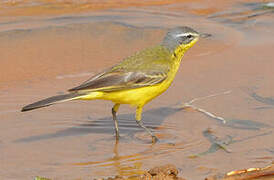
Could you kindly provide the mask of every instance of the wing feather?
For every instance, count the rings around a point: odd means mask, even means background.
[[[161,46],[145,50],[125,59],[125,60],[118,64],[108,69],[103,72],[96,75],[91,78],[83,83],[81,85],[71,89],[68,91],[100,91],[107,92],[138,88],[148,86],[155,85],[160,83],[164,81],[167,77],[170,67],[169,60],[170,56],[169,52]]]
[[[112,91],[116,91],[128,89],[132,89],[146,86],[155,85],[165,80],[167,76],[165,73],[158,73],[152,72],[154,73],[134,72],[110,72],[112,73],[107,73],[99,77],[85,83],[84,83],[77,87],[71,89],[68,91],[102,91],[107,92]]]

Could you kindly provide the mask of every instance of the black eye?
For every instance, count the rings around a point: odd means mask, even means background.
[[[188,40],[189,39],[193,37],[190,33],[189,35],[187,35]]]

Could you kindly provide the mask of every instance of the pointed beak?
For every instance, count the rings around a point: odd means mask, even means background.
[[[202,38],[207,38],[213,36],[211,34],[207,33],[199,33],[199,36]]]

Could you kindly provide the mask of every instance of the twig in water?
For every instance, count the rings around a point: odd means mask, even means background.
[[[222,117],[214,115],[214,114],[207,111],[203,109],[199,108],[192,104],[194,103],[194,102],[199,100],[203,100],[207,98],[214,97],[220,95],[224,95],[228,94],[232,92],[230,89],[229,91],[227,91],[220,93],[210,95],[203,97],[195,98],[188,102],[183,104],[183,105],[179,107],[183,109],[186,108],[191,108],[199,112],[203,113],[208,116],[215,119],[219,120],[223,123],[225,124],[226,122],[226,120]]]

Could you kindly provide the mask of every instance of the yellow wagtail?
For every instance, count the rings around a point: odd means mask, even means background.
[[[131,56],[126,58],[121,62],[114,66],[92,77],[77,87],[70,89],[68,94],[55,96],[33,103],[22,108],[22,111],[27,111],[43,107],[62,102],[73,100],[86,100],[101,99],[113,101],[114,105],[112,109],[112,113],[115,126],[116,138],[119,139],[118,120],[117,122],[116,114],[119,108],[120,104],[129,104],[137,108],[135,117],[137,124],[148,132],[152,137],[152,141],[156,142],[157,138],[148,128],[143,125],[142,118],[142,110],[144,105],[165,91],[171,84],[175,76],[180,65],[181,60],[185,52],[197,42],[201,34],[188,27],[177,27],[170,30],[166,35],[161,44],[154,47],[145,49]]]

